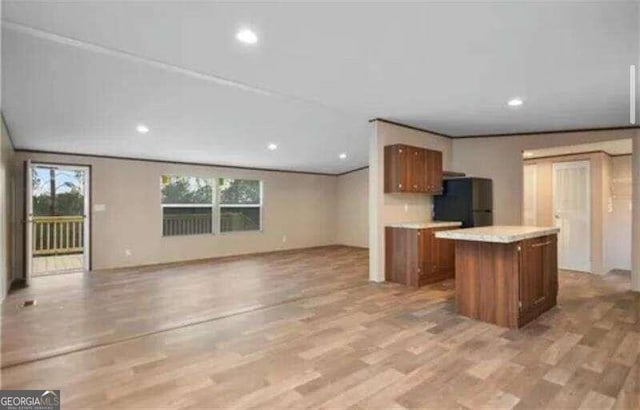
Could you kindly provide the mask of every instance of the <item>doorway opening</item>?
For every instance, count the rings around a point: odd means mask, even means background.
[[[84,166],[27,162],[26,178],[26,206],[27,210],[26,229],[26,276],[27,282],[33,277],[65,273],[89,271],[90,229],[90,219],[88,218],[90,206],[90,167]]]
[[[613,271],[629,271],[631,263],[631,164],[632,144],[631,139],[619,139],[594,143],[529,150],[522,152],[523,166],[522,223],[526,225],[545,226],[556,226],[560,228],[558,239],[558,266],[562,269],[603,274]]]

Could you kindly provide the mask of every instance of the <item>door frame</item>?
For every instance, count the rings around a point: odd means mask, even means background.
[[[565,165],[572,164],[581,164],[586,165],[588,178],[586,190],[587,204],[587,229],[589,233],[587,240],[588,241],[587,252],[587,261],[586,272],[592,272],[592,259],[593,255],[592,248],[593,241],[592,206],[591,190],[592,180],[592,166],[590,158],[583,160],[574,160],[553,162],[551,175],[552,183],[552,211],[553,223],[557,228],[557,222],[556,199],[555,195],[556,189],[556,168],[570,168]],[[568,269],[565,267],[558,267],[561,269]],[[572,270],[583,271],[579,269],[569,269]]]
[[[24,220],[23,227],[24,231],[23,244],[24,248],[23,257],[23,276],[26,284],[28,287],[31,276],[32,253],[31,248],[32,244],[28,241],[31,234],[31,217],[30,210],[32,210],[31,170],[33,166],[54,167],[61,169],[83,170],[86,172],[85,189],[84,213],[85,219],[84,234],[85,248],[83,260],[83,268],[86,273],[92,271],[93,261],[93,250],[92,241],[93,223],[92,208],[93,200],[92,196],[93,188],[93,170],[91,164],[44,161],[34,161],[29,159],[24,162],[24,189],[23,206]]]

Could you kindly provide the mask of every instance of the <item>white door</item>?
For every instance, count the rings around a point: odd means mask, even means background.
[[[558,267],[562,269],[591,272],[591,221],[590,166],[590,161],[577,161],[575,162],[562,162],[553,164],[553,201],[554,223],[560,230],[558,237]]]
[[[524,177],[523,186],[524,187],[523,194],[523,225],[528,226],[537,226],[537,191],[538,187],[537,182],[537,164],[523,165],[523,179]]]

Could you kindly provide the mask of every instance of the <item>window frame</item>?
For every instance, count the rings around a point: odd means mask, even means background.
[[[208,177],[193,175],[177,174],[175,173],[167,174],[160,174],[160,230],[161,238],[173,238],[188,237],[208,235],[230,235],[248,233],[264,233],[264,181],[260,179],[237,177]],[[211,204],[202,203],[198,204],[180,203],[176,204],[162,203],[162,197],[163,177],[199,178],[205,180],[210,184],[212,191],[212,200]],[[174,208],[211,208],[212,217],[210,233],[199,233],[179,235],[164,235],[164,207]],[[256,181],[259,183],[259,202],[256,204],[222,204],[220,199],[221,195],[220,182],[226,179]],[[259,208],[259,229],[247,230],[228,231],[222,232],[221,227],[221,219],[222,215],[221,208]]]
[[[263,195],[264,191],[264,182],[260,179],[221,177],[217,179],[218,183],[216,185],[216,198],[218,214],[216,218],[217,226],[218,229],[217,234],[222,235],[249,233],[264,233],[263,226],[264,228],[263,219],[264,197]],[[232,179],[253,181],[257,181],[259,184],[259,204],[222,204],[220,200],[220,191],[219,186],[222,179]],[[221,231],[221,221],[222,213],[220,207],[231,208],[259,208],[259,229],[250,230],[226,231],[224,232]]]
[[[160,174],[160,228],[161,238],[169,238],[190,237],[208,235],[216,235],[216,204],[217,198],[216,193],[215,178],[192,175],[174,174]],[[163,203],[162,200],[163,177],[199,178],[208,182],[212,189],[212,200],[211,204],[201,203],[194,204],[184,203]],[[178,235],[165,235],[164,230],[164,207],[175,208],[211,208],[211,232],[197,233]]]

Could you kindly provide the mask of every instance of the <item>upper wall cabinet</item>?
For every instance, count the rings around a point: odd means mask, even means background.
[[[398,144],[385,147],[384,169],[385,173],[384,184],[384,189],[385,193],[397,193],[401,192],[416,193],[438,194],[442,192],[442,178],[443,174],[442,165],[442,152],[405,145]]]

